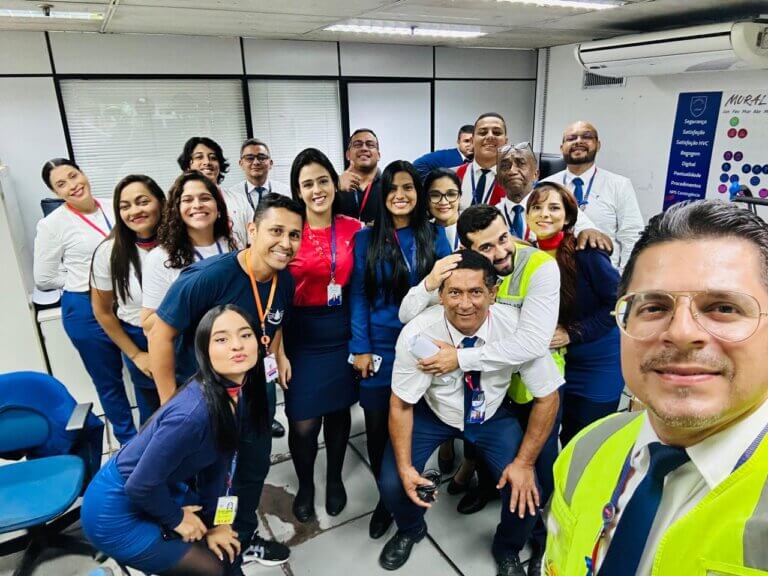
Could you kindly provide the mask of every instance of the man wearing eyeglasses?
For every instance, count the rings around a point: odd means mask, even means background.
[[[290,188],[285,184],[272,180],[269,176],[273,163],[270,150],[266,143],[254,137],[245,141],[241,147],[239,164],[246,178],[228,190],[228,196],[237,198],[247,211],[247,221],[251,223],[256,208],[264,194],[275,193],[291,197]]]
[[[561,145],[561,150],[568,169],[552,175],[544,180],[561,183],[572,191],[581,209],[599,229],[609,237],[615,246],[612,256],[612,264],[620,270],[623,269],[644,226],[644,222],[631,181],[627,178],[608,171],[595,165],[595,159],[601,145],[596,128],[588,122],[578,121],[565,128]]]
[[[347,169],[339,176],[339,188],[341,192],[341,213],[360,220],[365,223],[372,222],[378,213],[381,190],[380,177],[382,172],[377,168],[380,158],[379,141],[373,130],[366,128],[359,128],[352,133],[349,140],[345,157],[349,164]]]
[[[679,204],[652,219],[639,238],[623,272],[615,314],[621,333],[622,370],[627,385],[648,410],[610,416],[581,431],[562,452],[555,465],[555,489],[550,506],[544,573],[572,576],[735,574],[764,574],[768,569],[768,365],[764,360],[768,344],[768,226],[757,216],[732,204],[712,201]]]

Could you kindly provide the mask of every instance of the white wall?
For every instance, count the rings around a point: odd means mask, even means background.
[[[597,127],[602,143],[602,149],[598,157],[598,164],[609,170],[625,175],[633,181],[645,220],[662,210],[666,173],[678,96],[680,92],[715,90],[768,89],[768,71],[695,73],[661,76],[628,78],[625,87],[611,87],[582,90],[582,68],[577,64],[573,55],[574,46],[562,46],[551,49],[548,91],[546,102],[546,126],[544,132],[544,152],[558,152],[563,128],[568,124],[577,120],[591,121]],[[760,212],[765,217],[768,212]]]

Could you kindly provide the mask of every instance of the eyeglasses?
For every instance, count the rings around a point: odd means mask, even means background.
[[[582,133],[575,133],[569,134],[564,137],[564,142],[576,142],[579,138],[586,141],[593,141],[597,140],[597,136],[595,133],[587,131]]]
[[[436,205],[440,203],[445,200],[450,204],[454,204],[460,197],[460,193],[456,190],[451,190],[445,193],[437,191],[430,191],[428,194],[430,203]]]
[[[378,149],[378,143],[372,140],[363,141],[361,140],[357,140],[350,142],[349,147],[356,150],[361,149],[365,147],[369,149],[374,150]]]
[[[270,156],[262,153],[254,155],[250,154],[241,156],[241,160],[244,160],[246,163],[251,164],[257,161],[261,163],[267,162],[270,158]]]
[[[534,152],[531,143],[526,141],[515,144],[507,144],[499,148],[499,155],[503,156],[509,154],[513,152],[528,152],[534,155]]]
[[[759,302],[751,295],[739,292],[723,291],[667,292],[663,291],[649,291],[628,294],[618,299],[613,314],[620,329],[625,335],[637,340],[648,340],[667,330],[676,314],[678,298],[687,298],[689,310],[692,317],[698,326],[716,338],[730,342],[739,342],[747,339],[755,333],[762,317],[768,314],[761,311]]]

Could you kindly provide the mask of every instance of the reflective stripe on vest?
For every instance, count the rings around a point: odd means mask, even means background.
[[[518,305],[522,306],[522,302],[527,294],[531,278],[541,265],[552,259],[552,257],[539,249],[520,243],[515,243],[515,254],[512,274],[504,277],[497,294],[496,302],[506,305]],[[518,372],[512,375],[508,389],[508,397],[518,404],[525,404],[533,401],[533,397]],[[564,371],[565,361],[565,349],[552,350],[552,355],[562,375]]]
[[[744,562],[745,566],[756,569],[768,571],[768,478],[762,490],[760,498],[752,516],[746,523],[743,536]]]

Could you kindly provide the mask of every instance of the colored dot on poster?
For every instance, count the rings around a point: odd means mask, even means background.
[[[727,134],[729,138],[733,138],[737,136],[738,131],[734,128],[732,128],[728,130]]]
[[[747,163],[742,166],[742,172],[745,174],[747,174],[751,172],[752,168],[753,167],[749,164]]]
[[[762,167],[762,173],[767,174],[768,174],[768,164],[764,164]]]
[[[760,183],[760,178],[756,176],[753,176],[750,180],[750,184],[753,186],[758,186]]]
[[[761,165],[757,164],[753,166],[752,170],[753,174],[759,174],[763,172],[763,169]]]
[[[731,164],[727,162],[726,162],[721,165],[722,171],[727,172],[731,170]]]
[[[740,179],[738,175],[736,174],[730,176],[730,182],[735,183],[735,182],[739,182]]]
[[[738,125],[739,123],[739,118],[737,117],[732,117],[730,120],[730,125],[734,127]]]
[[[726,151],[724,154],[724,160],[728,161],[732,160],[733,156],[733,153],[730,151]]]
[[[723,184],[724,183],[728,182],[729,179],[729,175],[726,173],[724,173],[720,175],[720,180]]]
[[[736,161],[741,161],[743,158],[743,153],[739,151],[737,152],[735,152],[733,158]]]
[[[764,188],[759,191],[759,195],[761,198],[765,198],[768,197],[768,189]]]
[[[738,137],[740,138],[744,138],[748,135],[748,131],[745,129],[743,128],[738,131]]]
[[[727,186],[724,184],[720,184],[718,187],[718,192],[721,193],[726,193],[727,191]]]

